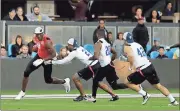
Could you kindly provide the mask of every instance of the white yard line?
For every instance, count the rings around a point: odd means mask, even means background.
[[[61,98],[74,98],[80,95],[78,94],[46,94],[42,95],[27,95],[23,98],[26,99],[46,99]],[[135,94],[119,94],[117,95],[121,98],[133,98],[142,97],[141,95]],[[1,95],[1,99],[14,99],[16,96],[17,95]],[[110,98],[112,97],[108,94],[97,94],[97,98]],[[151,97],[165,97],[164,95],[160,94],[151,94]],[[180,97],[179,95],[180,95],[179,93],[173,93],[171,94],[175,97]]]

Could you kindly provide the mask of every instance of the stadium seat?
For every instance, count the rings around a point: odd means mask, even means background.
[[[150,52],[151,47],[150,43],[149,45],[148,43],[146,46],[146,54],[149,50]]]
[[[175,54],[171,51],[169,51],[164,54],[170,59],[174,58],[173,57],[173,54]]]
[[[170,49],[170,51],[174,53],[177,49],[178,48],[174,48]]]
[[[59,53],[61,48],[64,47],[60,44],[56,44],[54,47],[57,53]]]
[[[83,46],[85,47],[84,48],[89,52],[92,54],[94,54],[94,46],[91,44],[87,44]]]
[[[159,54],[160,53],[156,51],[152,51],[150,54],[150,58],[152,59],[156,59],[156,58]]]
[[[8,44],[8,56],[10,57],[12,54],[12,44]]]
[[[36,52],[32,52],[31,57],[34,58],[35,57],[37,53]]]

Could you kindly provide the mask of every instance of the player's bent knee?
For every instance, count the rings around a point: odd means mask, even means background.
[[[73,75],[72,79],[75,83],[75,81],[79,81],[80,79],[80,77],[78,73],[77,73]]]
[[[30,73],[28,71],[24,71],[24,77],[29,77]]]
[[[158,84],[154,84],[153,86],[158,89],[160,89],[162,85],[159,83]]]

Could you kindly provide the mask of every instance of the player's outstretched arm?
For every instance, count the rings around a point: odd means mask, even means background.
[[[49,57],[48,57],[43,60],[48,61],[46,60],[51,60],[56,56],[56,52],[51,41],[48,40],[45,45],[45,46],[49,53]]]
[[[116,59],[117,58],[117,54],[115,50],[112,48],[111,49],[111,53],[113,54],[111,58],[112,61]]]
[[[68,56],[67,56],[64,58],[60,60],[56,60],[54,61],[53,59],[52,64],[56,65],[59,64],[63,64],[67,63],[71,61],[76,57],[77,53],[76,51],[73,51],[69,53]]]

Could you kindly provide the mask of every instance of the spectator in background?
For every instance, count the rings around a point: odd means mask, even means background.
[[[1,49],[0,58],[7,58],[7,52],[4,46],[1,46]]]
[[[108,37],[107,37],[112,47],[113,43],[113,37],[112,32],[108,32]]]
[[[133,16],[132,21],[132,22],[136,22],[140,19],[143,19],[144,22],[146,22],[146,18],[145,17],[144,18],[142,14],[143,10],[142,7],[138,6],[136,9],[136,14]]]
[[[137,25],[133,30],[133,37],[134,41],[138,43],[144,48],[144,49],[146,53],[146,46],[149,41],[149,37],[148,30],[144,23],[144,18],[139,18],[138,20],[138,24]]]
[[[165,48],[160,46],[158,52],[159,50],[159,56],[158,54],[157,59],[163,59],[168,58],[164,53],[165,50],[163,49]]]
[[[170,2],[168,2],[165,9],[164,8],[163,16],[173,16],[174,12],[172,7],[172,3]]]
[[[22,41],[22,37],[19,35],[18,34],[15,40],[15,44],[13,45],[12,46],[12,53],[11,57],[15,57],[21,53],[22,52],[22,48],[23,44]]]
[[[71,0],[69,0],[69,4],[70,2],[71,6],[75,6],[73,8],[75,11],[75,20],[78,21],[82,21],[87,20],[86,16],[86,12],[88,8],[87,7],[88,2],[85,0],[73,0],[76,2],[72,2]]]
[[[123,52],[123,48],[125,41],[123,39],[123,33],[121,32],[117,34],[117,39],[114,41],[113,46],[113,47],[117,53],[117,57],[121,57],[119,56],[124,55]]]
[[[60,49],[60,53],[58,54],[57,58],[59,60],[63,59],[65,57],[68,56],[69,51],[68,51],[68,47],[64,47]],[[67,53],[68,52],[68,53]]]
[[[2,19],[8,21],[13,21],[15,17],[16,13],[15,9],[10,9],[8,15],[7,15]]]
[[[17,55],[17,58],[23,59],[26,58],[31,58],[31,57],[28,53],[28,46],[24,45],[22,47],[22,53],[19,55]]]
[[[160,18],[160,16],[156,10],[153,10],[151,13],[150,18],[146,21],[150,22],[155,23],[160,23],[161,16]]]
[[[108,32],[106,28],[105,27],[105,22],[102,18],[100,21],[99,19],[99,25],[95,30],[93,34],[93,42],[96,43],[98,39],[97,36],[97,30],[99,29],[103,29],[104,31],[104,35],[105,39],[109,42],[108,38],[107,37]]]
[[[33,13],[32,13],[28,15],[27,16],[28,20],[31,21],[52,21],[52,19],[50,19],[47,15],[40,13],[40,9],[39,6],[34,6],[33,9]]]
[[[34,37],[33,36],[33,40],[27,44],[29,50],[28,54],[29,53],[31,56],[33,47],[36,43],[36,41]]]
[[[175,52],[173,56],[173,59],[179,59],[179,47]]]
[[[151,49],[147,52],[147,55],[150,56],[150,53],[153,51],[158,51],[160,47],[159,44],[160,43],[156,40],[154,40],[154,44]]]
[[[16,10],[16,13],[15,20],[20,21],[28,21],[27,17],[24,15],[24,12],[22,7],[18,7]]]

